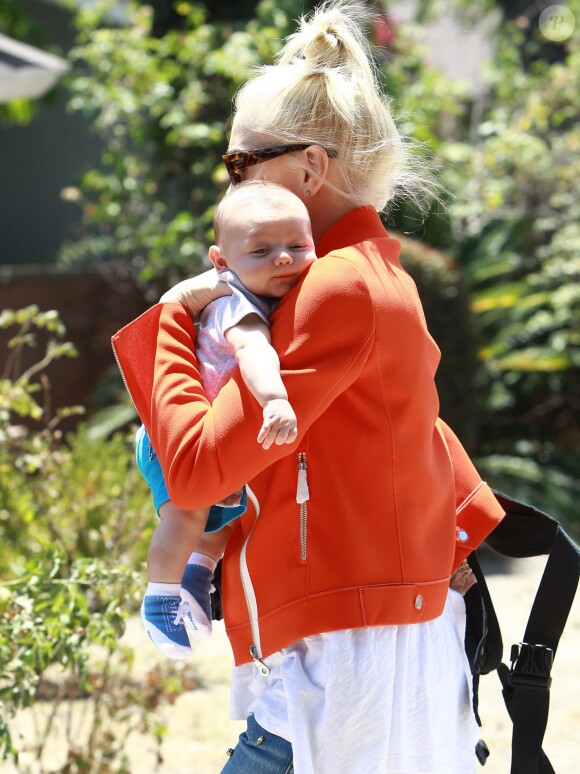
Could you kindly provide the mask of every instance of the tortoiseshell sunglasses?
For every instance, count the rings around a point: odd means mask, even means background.
[[[222,155],[226,168],[234,185],[242,182],[240,174],[240,171],[250,166],[255,165],[270,160],[288,153],[305,149],[311,147],[312,143],[305,143],[303,144],[294,144],[282,145],[251,150],[242,150],[230,152]],[[324,149],[330,159],[338,156],[336,149]]]

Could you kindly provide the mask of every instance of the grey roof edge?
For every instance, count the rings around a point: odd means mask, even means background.
[[[37,67],[57,73],[63,73],[69,70],[69,63],[65,60],[57,56],[45,52],[39,49],[6,36],[0,33],[0,50],[6,53],[12,58],[19,60],[28,65]]]

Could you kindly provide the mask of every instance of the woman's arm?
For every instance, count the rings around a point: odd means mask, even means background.
[[[160,459],[171,500],[180,508],[204,507],[218,501],[251,479],[276,460],[288,454],[291,447],[274,445],[266,452],[254,440],[262,423],[262,410],[239,375],[229,381],[210,406],[204,394],[194,353],[195,332],[191,316],[180,304],[168,303],[157,305],[118,333],[113,340],[114,348],[128,388]],[[328,256],[313,265],[302,282],[283,299],[272,318],[271,334],[274,347],[279,354],[284,382],[298,421],[298,441],[313,422],[358,376],[371,351],[374,332],[374,310],[367,285],[354,267],[345,261]]]
[[[505,512],[488,485],[483,481],[456,435],[443,420],[437,419],[437,428],[443,439],[448,451],[454,475],[456,502],[456,546],[453,570],[455,572],[468,555],[484,540],[504,517]]]

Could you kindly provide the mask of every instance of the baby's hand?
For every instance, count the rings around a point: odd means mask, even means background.
[[[466,560],[464,560],[450,579],[450,588],[460,593],[460,594],[465,595],[469,589],[477,583],[477,580]]]
[[[261,443],[265,450],[269,449],[272,444],[281,445],[285,443],[291,443],[297,438],[297,420],[294,412],[289,402],[283,399],[275,399],[267,402],[263,409],[263,423],[257,438],[258,443]]]

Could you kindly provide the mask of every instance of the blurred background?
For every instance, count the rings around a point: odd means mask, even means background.
[[[132,772],[125,745],[133,733],[155,741],[158,768],[165,765],[162,750],[169,731],[157,710],[204,683],[198,669],[158,663],[135,676],[136,645],[118,643],[128,614],[137,610],[144,581],[144,558],[155,519],[148,493],[132,462],[132,434],[137,420],[112,358],[110,336],[154,303],[167,287],[206,268],[214,205],[229,183],[222,161],[233,93],[259,63],[270,63],[297,18],[316,4],[297,0],[152,0],[0,0],[0,541],[0,756],[18,772]],[[415,140],[424,163],[438,170],[441,202],[397,201],[384,217],[387,228],[402,241],[402,260],[418,284],[430,329],[443,354],[438,380],[442,416],[454,428],[490,485],[555,515],[578,540],[580,418],[580,111],[580,0],[553,7],[550,2],[475,0],[377,2],[365,3],[380,78],[402,133]],[[71,708],[84,707],[83,726]],[[15,718],[27,718],[24,733]]]

